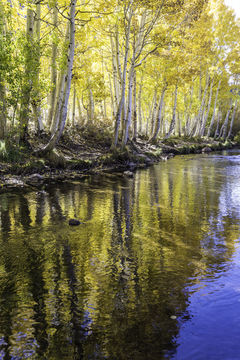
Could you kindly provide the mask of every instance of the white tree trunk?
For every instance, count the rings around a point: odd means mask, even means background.
[[[210,137],[212,128],[215,121],[215,116],[217,104],[219,91],[221,84],[221,78],[218,83],[218,86],[215,99],[213,112],[210,124],[208,130],[207,136],[208,138]]]
[[[230,137],[231,137],[233,125],[235,118],[237,107],[238,101],[236,100],[235,102],[234,109],[230,125],[229,130],[227,137],[228,140]]]
[[[67,61],[66,72],[63,77],[63,83],[65,86],[61,84],[61,90],[64,89],[63,95],[59,101],[59,105],[58,109],[60,114],[56,116],[59,118],[57,131],[54,133],[49,142],[44,148],[39,151],[42,153],[46,153],[50,151],[54,148],[56,144],[59,140],[63,132],[66,122],[68,108],[68,104],[70,92],[72,76],[72,72],[74,56],[75,46],[75,18],[76,4],[76,0],[71,0],[70,9],[70,23],[69,28],[70,32],[69,41],[69,45]]]
[[[220,132],[219,137],[224,139],[225,141],[226,137],[227,127],[228,125],[230,112],[232,108],[232,106],[233,100],[231,99],[229,108],[227,112],[225,120],[221,128]]]
[[[125,98],[126,82],[127,70],[127,66],[129,50],[129,41],[130,37],[131,23],[133,14],[132,3],[133,5],[133,0],[129,1],[129,13],[126,32],[125,49],[124,64],[123,68],[122,83],[121,95],[117,111],[115,125],[114,134],[112,146],[114,148],[117,146],[118,142],[118,137],[121,119],[123,110],[124,110]]]
[[[178,85],[176,85],[175,89],[174,104],[172,120],[170,124],[169,130],[167,134],[166,134],[164,138],[166,139],[170,137],[172,134],[175,128],[176,120],[176,115],[177,103],[178,89]]]
[[[151,139],[152,141],[156,139],[159,133],[161,120],[162,116],[162,112],[163,108],[165,94],[167,89],[167,83],[165,83],[165,85],[163,87],[160,100],[157,114],[157,118],[153,135]]]
[[[49,108],[47,123],[47,124],[50,129],[53,121],[53,119],[57,89],[57,67],[56,63],[57,57],[57,46],[56,39],[53,39],[52,44],[52,48],[51,69],[51,85],[52,87],[50,95]],[[52,11],[53,11],[53,24],[56,29],[58,22],[58,11],[56,7],[54,7]]]
[[[206,115],[204,117],[203,124],[202,122],[202,127],[200,133],[201,136],[204,136],[206,125],[210,109],[211,105],[212,98],[212,94],[214,79],[214,77],[213,77],[210,88],[209,98],[207,112],[206,110]]]

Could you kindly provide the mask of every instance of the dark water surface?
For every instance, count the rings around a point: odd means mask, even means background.
[[[80,359],[143,360],[151,359],[204,360],[236,360],[240,358],[240,152],[230,152],[221,154],[178,157],[166,162],[136,173],[134,179],[92,178],[80,183],[52,187],[46,190],[23,194],[0,194],[0,359],[9,360],[27,359],[68,360]],[[78,227],[70,227],[67,220],[72,217],[80,218],[84,223]]]

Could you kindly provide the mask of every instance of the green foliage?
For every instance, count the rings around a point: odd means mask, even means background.
[[[8,141],[1,141],[0,144],[0,161],[12,163],[16,163],[25,159],[26,155],[26,149],[27,148],[21,147]]]
[[[234,142],[236,142],[239,146],[240,144],[240,132],[238,132],[234,138]]]

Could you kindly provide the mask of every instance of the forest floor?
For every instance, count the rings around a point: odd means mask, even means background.
[[[0,192],[8,191],[12,189],[43,189],[47,184],[59,182],[71,182],[80,180],[85,177],[95,174],[110,174],[113,176],[120,176],[133,177],[134,171],[139,168],[144,168],[160,161],[165,161],[174,156],[182,154],[207,153],[235,147],[237,144],[233,142],[224,142],[207,139],[176,137],[154,143],[148,142],[144,137],[139,138],[135,141],[130,141],[124,150],[111,151],[111,136],[109,130],[102,128],[95,128],[83,127],[77,132],[66,131],[56,148],[49,157],[41,158],[34,155],[34,150],[41,148],[45,145],[50,137],[46,133],[39,136],[31,136],[29,139],[29,146],[20,148],[14,144],[7,145],[4,149],[0,147]]]

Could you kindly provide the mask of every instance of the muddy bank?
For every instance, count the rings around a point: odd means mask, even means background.
[[[217,141],[207,141],[177,138],[172,138],[165,141],[152,144],[143,139],[139,139],[134,142],[130,141],[128,145],[125,149],[110,150],[111,143],[110,139],[102,137],[101,141],[93,136],[87,138],[72,136],[68,134],[61,141],[54,152],[43,158],[34,156],[33,148],[39,147],[47,140],[46,136],[40,139],[33,139],[32,143],[28,149],[16,150],[15,159],[5,157],[0,160],[0,192],[10,191],[12,189],[28,190],[35,189],[43,189],[49,184],[63,182],[72,182],[79,181],[86,177],[96,174],[108,174],[108,176],[121,176],[132,177],[136,169],[148,167],[157,162],[162,161],[166,161],[174,156],[184,154],[208,153],[225,149],[229,149],[237,146],[237,144],[229,141],[224,143]]]

